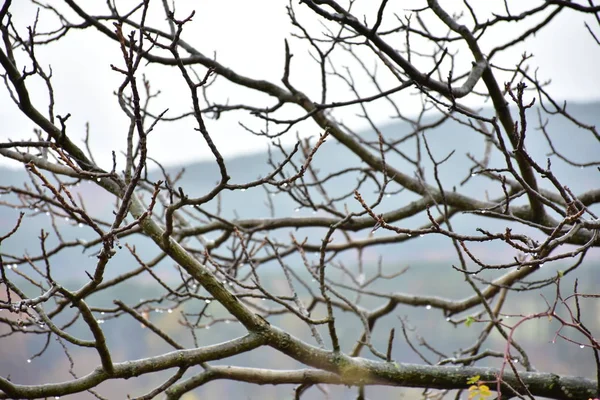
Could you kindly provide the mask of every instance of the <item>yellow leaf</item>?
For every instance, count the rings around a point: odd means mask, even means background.
[[[483,384],[479,386],[480,396],[482,397],[486,397],[491,396],[491,392],[490,388],[486,385],[483,385]]]

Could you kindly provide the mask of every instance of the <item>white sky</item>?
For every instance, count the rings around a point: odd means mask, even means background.
[[[319,74],[303,43],[291,37],[292,27],[286,14],[286,1],[205,0],[179,3],[176,16],[183,19],[193,7],[197,13],[192,22],[186,26],[183,37],[209,57],[216,51],[218,61],[239,73],[253,78],[266,79],[281,86],[285,37],[289,40],[294,57],[292,67],[292,83],[318,102]],[[91,142],[96,159],[104,168],[110,168],[111,150],[124,150],[128,126],[113,94],[123,79],[110,68],[110,64],[122,65],[118,45],[92,29],[81,32],[70,32],[65,39],[46,48],[38,47],[37,56],[41,65],[52,65],[57,114],[73,114],[68,123],[68,135],[77,143],[81,143],[85,134],[85,123],[90,123]],[[537,36],[492,62],[505,67],[515,66],[524,51],[535,56],[529,63],[543,80],[551,78],[552,82],[548,89],[557,99],[588,101],[600,98],[600,81],[598,71],[600,63],[600,46],[596,45],[584,26],[585,19],[600,37],[600,26],[591,18],[584,19],[567,9]],[[205,159],[210,156],[208,148],[194,128],[193,120],[173,124],[160,124],[150,136],[149,155],[166,164],[177,164]],[[244,131],[239,122],[260,130],[264,124],[242,112],[224,114],[219,121],[205,120],[214,140],[222,153],[227,156],[264,150],[267,143]],[[143,70],[151,80],[152,88],[162,93],[150,108],[157,113],[169,107],[171,116],[190,110],[188,92],[177,72],[160,66],[149,66]],[[0,91],[0,141],[32,138],[33,125],[21,115],[3,87]],[[229,101],[233,104],[244,102],[272,106],[273,101],[234,86],[220,78],[210,92],[213,100]],[[481,45],[484,51],[509,38],[517,37],[529,27],[513,23],[489,31]],[[13,3],[14,21],[23,35],[27,26],[33,23],[36,7],[22,1]],[[317,17],[304,6],[293,3],[299,19],[314,33],[322,32]],[[47,109],[48,97],[41,83],[28,80],[35,104],[42,113]],[[474,1],[478,16],[489,15],[490,10],[504,14],[503,1]],[[364,0],[357,3],[356,16],[366,15],[367,21],[372,25],[377,9],[378,2]],[[365,126],[364,121],[355,117],[357,108],[336,111],[335,116],[358,129]],[[293,144],[297,129],[301,136],[318,135],[321,131],[311,123],[304,123],[288,134],[284,141]],[[349,90],[339,82],[331,82],[331,100],[348,100]],[[378,122],[390,121],[390,109],[377,102],[370,110]],[[406,95],[400,103],[403,111],[410,114],[418,111],[420,103],[417,98]],[[152,20],[166,30],[168,26],[159,12],[161,1],[152,0]],[[104,1],[81,1],[86,10],[105,13]],[[40,23],[42,28],[56,27],[56,22],[43,13]],[[360,83],[363,96],[375,94],[373,87]],[[442,5],[457,10],[462,1],[443,1]],[[389,89],[398,83],[382,74],[383,81]],[[391,9],[384,19],[384,26],[395,22]],[[480,100],[468,98],[463,101],[471,105],[480,105]],[[135,2],[119,1],[122,11]],[[409,2],[414,9],[423,6],[423,1]],[[463,65],[469,65],[471,59],[465,56],[460,59]],[[512,1],[512,5],[540,3]],[[399,41],[395,46],[403,49],[403,43]],[[462,22],[471,23],[466,15]],[[350,61],[342,58],[341,66]],[[3,166],[7,160],[0,159]]]

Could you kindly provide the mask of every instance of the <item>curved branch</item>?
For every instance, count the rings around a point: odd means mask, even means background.
[[[125,379],[177,367],[184,368],[204,362],[228,357],[252,350],[264,344],[264,338],[255,334],[250,334],[243,337],[218,344],[190,350],[179,350],[154,357],[120,363],[114,363],[112,373],[108,373],[103,367],[98,367],[92,372],[84,377],[63,383],[36,385],[19,385],[0,377],[0,389],[5,393],[0,393],[0,398],[25,398],[29,399],[60,396],[82,392],[92,388],[109,379]]]

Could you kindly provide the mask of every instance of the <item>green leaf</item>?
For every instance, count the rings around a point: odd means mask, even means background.
[[[474,321],[475,323],[475,318],[471,316],[467,316],[465,323],[466,326],[469,327],[471,326]]]

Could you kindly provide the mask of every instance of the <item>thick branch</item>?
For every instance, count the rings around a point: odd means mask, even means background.
[[[59,396],[83,392],[96,386],[102,382],[111,379],[125,379],[176,367],[187,367],[209,361],[221,359],[252,350],[262,345],[265,341],[258,335],[250,334],[243,337],[219,344],[191,350],[180,350],[154,357],[120,363],[113,363],[113,372],[109,375],[102,367],[98,367],[88,375],[68,382],[51,384],[33,385],[19,385],[0,377],[0,389],[5,393],[0,393],[0,398],[25,398],[29,399]]]

